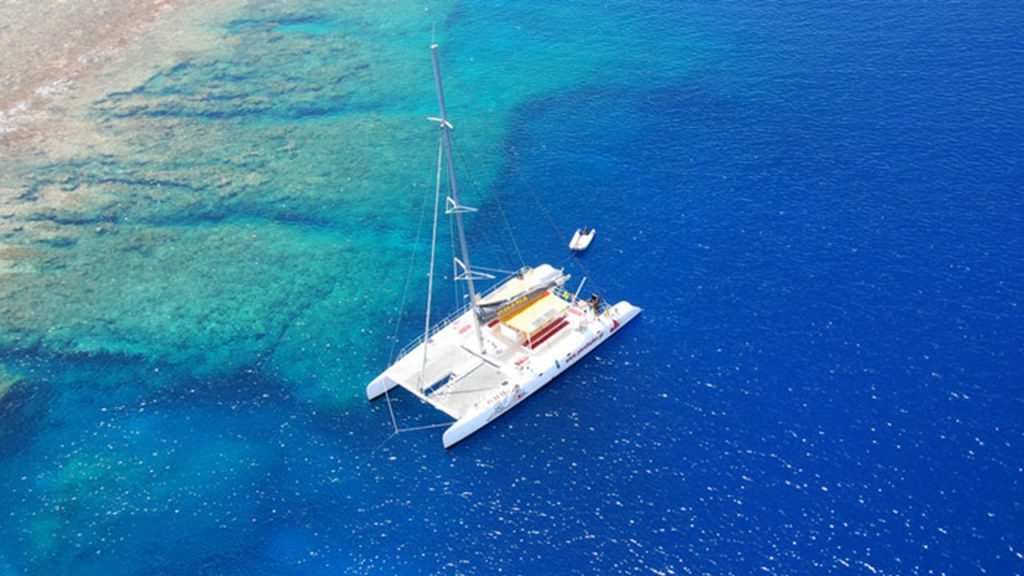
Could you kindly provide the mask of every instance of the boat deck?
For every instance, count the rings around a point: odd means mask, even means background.
[[[387,375],[419,398],[456,419],[476,410],[485,401],[490,401],[507,386],[512,386],[532,375],[532,369],[546,362],[554,362],[555,358],[549,351],[560,341],[570,338],[576,331],[571,329],[583,321],[585,313],[563,301],[568,311],[548,325],[545,332],[524,345],[503,333],[496,323],[481,328],[485,354],[480,354],[469,311],[432,336],[427,345],[427,356],[424,362],[424,342],[418,345],[401,358],[388,370]]]

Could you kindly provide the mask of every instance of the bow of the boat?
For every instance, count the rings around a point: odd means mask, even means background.
[[[367,398],[371,401],[375,399],[399,385],[399,383],[387,375],[387,371],[378,376],[367,386],[366,391]]]

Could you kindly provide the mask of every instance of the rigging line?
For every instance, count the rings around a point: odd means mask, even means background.
[[[435,267],[439,209],[440,202],[442,159],[444,147],[443,140],[439,140],[435,191],[430,260],[428,278],[428,285],[423,344],[423,359],[421,369],[421,381],[427,365],[427,353],[430,337],[430,326],[433,286]],[[426,384],[420,382],[421,387]]]
[[[400,429],[395,432],[400,433],[418,431],[443,427],[451,426],[453,422],[442,422],[433,424],[410,427]]]
[[[564,237],[544,202],[542,202],[538,194],[524,177],[518,166],[518,162],[511,162],[510,164],[517,175],[527,189],[532,195],[536,204],[543,214],[548,222],[551,226],[560,242]],[[519,157],[517,150],[513,147],[509,147],[509,151],[518,161]]]
[[[498,268],[478,266],[474,266],[475,269],[485,272],[505,274],[509,275],[514,274],[521,272],[521,270],[509,270]]]
[[[526,265],[514,233],[509,221],[501,200],[499,191],[496,187],[492,196],[493,196],[506,230],[511,241],[515,252],[521,267]],[[481,187],[469,168],[469,163],[461,149],[456,149],[459,157],[471,181],[477,188]],[[499,238],[503,250],[504,250],[509,261],[514,261],[503,241]]]
[[[376,452],[382,448],[394,438],[404,432],[418,431],[435,428],[450,426],[451,422],[446,422],[444,423],[440,423],[422,426],[418,426],[401,429],[396,429],[389,434],[387,438],[386,438],[373,449],[373,452]]]
[[[567,257],[563,264],[566,262],[572,262],[580,268],[584,274],[584,276],[593,288],[594,289],[594,293],[599,294],[603,293],[603,290],[594,279],[593,276],[588,268],[583,262],[579,255],[574,253]]]
[[[394,411],[391,402],[389,392],[388,390],[385,390],[385,395],[388,409],[392,425],[394,430],[393,434],[397,434],[399,431]]]
[[[500,233],[495,235],[504,257],[499,264],[506,266],[515,266],[516,259],[510,250],[504,238],[504,234]],[[483,230],[497,230],[500,225],[494,213],[489,210],[484,210],[480,212],[480,217],[485,221],[481,227]],[[492,256],[492,259],[496,258]]]
[[[533,197],[538,207],[541,211],[559,239],[564,238],[562,233],[544,202],[540,199],[539,195],[533,187],[529,185],[529,180],[525,179],[519,169],[517,161],[510,164]],[[563,263],[571,261],[578,266],[599,294],[603,291],[594,280],[591,273],[578,254],[572,253]],[[518,151],[513,147],[509,147],[509,151],[517,160],[519,157]]]
[[[391,433],[388,437],[374,448],[373,452],[377,451],[384,447],[390,440],[399,434],[397,431]]]
[[[515,252],[521,267],[525,267],[526,265],[514,233],[501,200],[501,195],[499,190],[495,188],[493,196],[497,205],[499,212],[507,230]]]
[[[416,260],[426,210],[428,194],[424,194],[421,202],[420,213],[415,240],[406,276],[394,334],[392,338],[392,345],[389,354],[389,367],[393,362],[398,340],[407,297]],[[393,429],[393,433],[388,439],[399,433],[399,429],[388,390],[385,390],[385,397]],[[437,204],[440,187],[439,183],[435,193],[434,239],[436,243]],[[429,331],[429,311],[430,291],[428,290],[427,326]],[[431,274],[433,270],[433,245],[432,243],[431,266]],[[439,142],[439,158],[438,162],[440,165],[441,144]],[[438,170],[438,179],[441,174]]]
[[[395,330],[392,336],[392,343],[389,355],[388,366],[394,361],[395,350],[399,340],[399,334],[404,313],[406,300],[408,294],[415,262],[418,255],[418,250],[422,227],[425,217],[428,194],[424,194],[423,198],[421,202],[420,212],[414,244],[407,271],[397,315]]]
[[[452,136],[452,153],[457,155],[457,159],[460,167],[466,174],[469,182],[477,196],[481,196],[480,191],[481,186],[470,169],[465,155],[460,148],[457,147],[454,136]],[[494,222],[494,215],[488,210],[479,211],[477,218],[483,218],[487,220],[482,227],[478,226],[474,228],[478,231],[482,228],[484,230],[491,230],[496,229],[496,222]],[[512,256],[504,242],[504,240],[499,236],[498,240],[508,262],[512,262]]]
[[[458,269],[455,256],[456,252],[455,241],[454,218],[449,218],[449,232],[452,260],[452,282],[454,298],[454,309],[456,310],[461,307],[460,296],[460,284],[457,279],[458,275]]]

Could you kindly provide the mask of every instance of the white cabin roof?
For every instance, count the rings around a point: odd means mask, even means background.
[[[513,298],[535,287],[555,280],[561,275],[560,271],[548,264],[542,264],[508,280],[496,290],[480,300],[479,304],[484,306]]]

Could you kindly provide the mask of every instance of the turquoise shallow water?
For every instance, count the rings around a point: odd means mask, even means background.
[[[858,2],[823,5],[520,3],[352,6],[305,1],[252,4],[226,21],[202,22],[224,40],[92,105],[110,141],[3,175],[21,188],[22,228],[3,237],[0,325],[0,574],[674,573],[679,574],[1014,574],[1024,572],[1021,499],[1022,297],[1020,163],[1022,149],[1019,8],[1003,4],[881,7]],[[449,453],[433,431],[392,438],[386,407],[364,402],[363,385],[388,362],[408,262],[425,269],[423,253],[412,249],[424,195],[432,191],[436,133],[424,117],[435,113],[427,46],[433,29],[443,45],[449,104],[465,169],[465,200],[483,209],[468,230],[482,263],[515,265],[514,248],[494,234],[503,208],[527,261],[563,261],[569,231],[583,222],[598,227],[598,240],[581,261],[604,296],[644,306],[642,318],[527,403]],[[434,424],[439,415],[401,393],[394,401],[403,425]],[[414,337],[422,318],[422,295],[407,299],[399,340]]]

